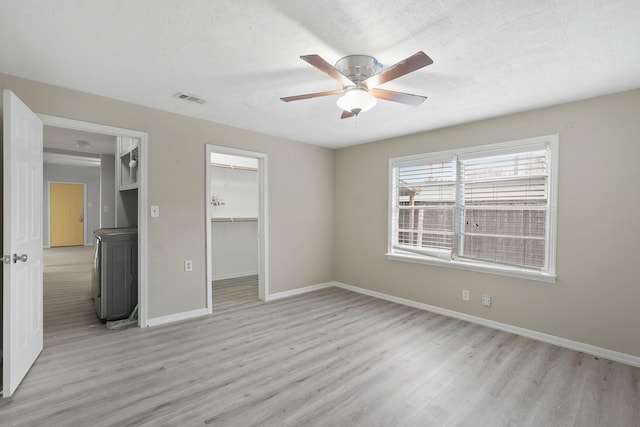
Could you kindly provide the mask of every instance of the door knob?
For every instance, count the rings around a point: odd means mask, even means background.
[[[13,257],[13,263],[17,263],[17,261],[19,261],[26,262],[28,258],[27,254],[22,254],[20,257],[18,254],[14,254]]]

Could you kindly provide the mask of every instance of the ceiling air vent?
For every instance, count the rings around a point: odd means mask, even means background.
[[[198,103],[199,104],[203,104],[207,102],[206,100],[195,95],[182,92],[175,93],[175,97],[182,100],[190,102]]]

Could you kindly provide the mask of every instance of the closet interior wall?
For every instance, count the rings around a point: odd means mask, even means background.
[[[210,202],[212,206],[211,228],[213,281],[217,280],[254,275],[258,274],[258,206],[259,198],[258,175],[258,163],[257,159],[218,154],[213,154],[211,165],[211,187]]]

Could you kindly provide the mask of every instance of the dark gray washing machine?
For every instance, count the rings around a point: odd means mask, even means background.
[[[95,242],[95,247],[93,271],[93,293],[96,311],[99,318],[105,321],[119,320],[127,318],[138,302],[138,237],[137,228],[103,228],[94,230]]]

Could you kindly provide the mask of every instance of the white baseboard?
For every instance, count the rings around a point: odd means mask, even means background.
[[[205,308],[184,312],[147,319],[147,326],[151,327],[179,321],[186,320],[211,314],[206,307]],[[308,286],[291,290],[267,295],[266,302],[302,294],[334,286],[334,281],[320,284]],[[246,274],[242,274],[236,277],[243,277],[247,275],[252,275],[252,273],[248,273]]]
[[[258,271],[248,271],[250,272],[231,273],[219,275],[216,275],[212,277],[212,281],[222,280],[236,278],[250,276],[259,275]]]
[[[474,316],[463,313],[402,298],[338,282],[333,282],[334,286],[340,288],[396,303],[462,320],[499,330],[530,338],[573,350],[623,363],[631,366],[640,367],[640,357],[603,348],[575,341],[540,332],[519,327]]]
[[[267,295],[266,301],[271,301],[294,296],[310,292],[335,286],[335,282],[326,282],[328,283],[317,284],[291,290],[287,291],[280,292]]]
[[[147,326],[150,327],[161,325],[194,318],[209,315],[209,311],[205,308],[184,312],[153,318],[147,319]]]

